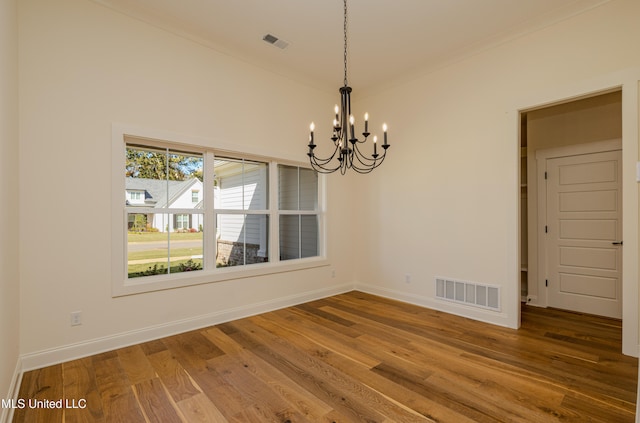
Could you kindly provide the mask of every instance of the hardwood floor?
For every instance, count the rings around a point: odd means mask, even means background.
[[[637,375],[637,359],[621,355],[621,328],[619,320],[524,306],[520,331],[502,328],[358,292],[353,292],[28,372],[24,375],[20,395],[27,405],[15,411],[14,422],[357,422],[634,422]],[[67,400],[67,409],[29,408],[30,399]]]

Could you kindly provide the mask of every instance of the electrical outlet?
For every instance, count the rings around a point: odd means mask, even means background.
[[[76,312],[72,312],[70,318],[70,322],[71,326],[75,326],[83,324],[82,323],[82,312],[80,311],[74,311]]]
[[[411,283],[411,275],[409,274],[405,274],[405,283]]]

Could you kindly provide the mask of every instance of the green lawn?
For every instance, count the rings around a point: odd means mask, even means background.
[[[154,249],[145,251],[133,252],[128,253],[128,260],[142,260],[146,259],[167,258],[167,249]],[[203,248],[171,248],[171,256],[174,257],[192,256],[197,255],[203,255]]]
[[[198,240],[203,238],[203,234],[199,232],[191,233],[181,233],[173,232],[169,234],[166,232],[144,232],[138,233],[128,232],[128,242],[142,242],[165,241],[167,240],[169,235],[171,240]]]

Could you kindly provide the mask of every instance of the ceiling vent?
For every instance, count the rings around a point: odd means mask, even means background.
[[[264,41],[281,49],[284,49],[289,46],[289,43],[271,34],[266,34],[263,38]]]

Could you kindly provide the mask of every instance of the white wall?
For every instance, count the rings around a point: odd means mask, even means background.
[[[0,241],[0,398],[9,398],[14,392],[10,392],[16,383],[15,377],[19,371],[19,285],[18,248],[19,243],[18,230],[18,185],[17,181],[18,167],[18,47],[17,0],[0,0],[0,199],[0,222],[2,222],[2,235]],[[0,412],[0,421],[3,421],[9,410],[4,408]]]
[[[366,103],[372,121],[384,118],[389,125],[389,157],[383,166],[367,178],[358,180],[361,206],[372,211],[361,216],[358,279],[363,289],[511,327],[518,326],[520,297],[518,264],[519,134],[518,111],[617,86],[623,86],[624,211],[625,253],[624,259],[625,309],[625,353],[637,355],[638,241],[637,220],[638,196],[634,173],[638,149],[637,85],[640,65],[637,42],[640,38],[640,3],[636,0],[615,0],[580,15],[511,41],[440,70],[361,99],[356,107]],[[434,279],[436,275],[501,286],[502,314],[435,301]],[[409,284],[405,282],[405,274],[412,276]]]
[[[300,161],[306,159],[307,123],[333,108],[335,94],[324,93],[261,70],[87,0],[20,0],[20,191],[29,194],[21,196],[21,351],[27,368],[110,347],[225,318],[231,318],[349,289],[354,275],[346,254],[353,246],[338,234],[349,226],[335,217],[348,213],[348,178],[338,185],[329,177],[328,249],[331,266],[115,298],[111,296],[110,252],[111,130],[114,122],[203,138],[215,147],[217,142],[286,157],[299,150]],[[83,325],[70,327],[69,314],[77,309],[83,312]],[[77,202],[76,192],[86,193],[83,202]],[[63,189],[72,182],[74,190]],[[291,124],[282,126],[282,118]]]
[[[634,175],[638,155],[637,106],[640,60],[635,43],[640,37],[640,3],[635,0],[614,0],[593,10],[385,91],[354,99],[355,111],[366,103],[372,126],[385,120],[389,125],[390,156],[383,166],[368,176],[328,176],[328,251],[333,266],[117,298],[111,298],[110,251],[110,160],[111,124],[115,122],[182,133],[248,148],[270,150],[287,157],[299,148],[304,159],[308,122],[326,115],[335,102],[335,93],[320,92],[258,69],[85,0],[25,0],[20,2],[20,192],[37,194],[20,196],[21,351],[28,367],[124,341],[131,341],[224,316],[230,317],[348,288],[354,280],[361,289],[515,328],[519,319],[518,216],[519,110],[616,86],[623,85],[623,120],[625,237],[624,282],[626,291],[625,322],[625,338],[637,354],[638,192]],[[434,301],[435,275],[501,286],[502,313],[460,307]],[[83,310],[83,325],[69,327],[69,312]],[[85,203],[75,201],[76,191],[88,193]],[[303,122],[299,127],[279,124],[283,116],[290,122]],[[60,189],[73,180],[74,190]],[[357,267],[351,267],[353,254],[357,254]]]

